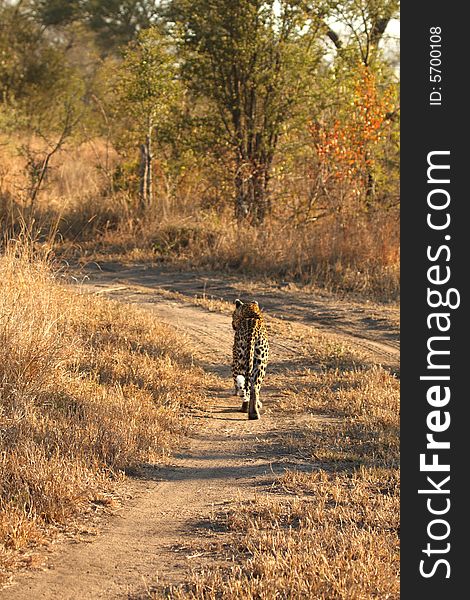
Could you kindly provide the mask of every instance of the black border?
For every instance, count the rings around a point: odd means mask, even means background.
[[[466,92],[470,69],[465,65],[469,54],[466,42],[470,35],[464,4],[429,1],[424,3],[408,2],[401,7],[401,230],[402,234],[401,251],[402,290],[401,297],[401,469],[402,491],[401,526],[401,597],[405,599],[463,598],[468,596],[467,576],[470,577],[470,568],[467,564],[469,523],[465,513],[470,503],[470,490],[466,490],[469,453],[470,429],[467,407],[469,400],[466,388],[466,376],[469,348],[466,302],[468,295],[468,267],[470,230],[467,206],[470,202],[466,181],[470,175],[469,150],[465,148],[469,133],[470,101]],[[427,427],[426,418],[430,408],[426,401],[428,383],[418,380],[426,372],[427,354],[426,342],[430,334],[425,321],[429,310],[426,303],[428,261],[426,255],[427,244],[440,245],[443,232],[434,232],[426,226],[428,185],[426,176],[428,151],[450,150],[451,177],[451,226],[445,233],[451,235],[451,285],[461,292],[460,308],[451,311],[450,348],[451,399],[448,409],[451,415],[451,425],[445,436],[451,441],[451,449],[446,451],[451,465],[450,495],[451,509],[446,516],[451,527],[449,553],[445,556],[451,565],[450,579],[445,578],[445,568],[439,568],[433,577],[426,579],[419,574],[419,561],[425,557],[422,551],[428,541],[426,529],[431,517],[426,509],[426,498],[417,492],[426,482],[426,477],[419,469],[419,454],[425,451]],[[434,84],[429,82],[430,27],[442,28],[442,83]],[[442,88],[442,106],[429,106],[429,94],[433,85]]]

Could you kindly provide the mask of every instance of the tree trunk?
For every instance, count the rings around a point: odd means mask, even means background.
[[[235,217],[239,222],[243,220],[248,218],[250,211],[250,201],[247,188],[247,183],[246,179],[241,171],[242,171],[241,167],[237,168],[237,173],[235,177],[235,188],[236,192],[235,203]]]
[[[147,205],[146,183],[147,179],[148,160],[147,155],[148,150],[146,144],[140,144],[140,152],[139,175],[139,193],[140,207],[143,212]]]
[[[252,222],[256,225],[260,225],[264,222],[265,218],[269,211],[270,207],[270,200],[268,192],[269,174],[269,165],[263,164],[264,165],[259,165],[253,174],[252,180],[253,194],[253,199]]]
[[[376,183],[370,154],[367,150],[365,156],[366,161],[365,174],[365,188],[366,192],[365,203],[368,209],[375,199],[376,189]]]
[[[143,211],[147,209],[151,206],[153,199],[153,183],[152,160],[151,129],[146,137],[145,143],[141,144],[140,149],[139,180],[139,192],[140,206]]]
[[[270,208],[270,204],[268,192],[269,172],[269,165],[263,164],[249,167],[248,172],[245,165],[240,164],[235,177],[236,198],[235,199],[235,216],[238,221],[248,219],[254,225],[261,225],[263,222]]]
[[[151,128],[146,138],[147,153],[146,154],[147,163],[146,176],[146,192],[147,204],[149,208],[153,203],[153,185],[152,150],[152,143]]]

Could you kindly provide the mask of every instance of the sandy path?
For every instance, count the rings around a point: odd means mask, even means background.
[[[236,498],[249,499],[271,486],[275,478],[287,468],[312,469],[313,465],[292,458],[282,437],[287,429],[292,436],[301,425],[298,418],[280,417],[269,409],[270,399],[274,401],[276,390],[267,385],[264,393],[265,406],[261,421],[250,421],[237,410],[240,401],[231,395],[230,362],[232,335],[229,316],[186,303],[169,300],[151,292],[156,283],[154,273],[149,280],[120,272],[118,277],[100,275],[87,283],[88,291],[105,295],[130,303],[137,303],[145,310],[152,311],[155,317],[180,329],[204,352],[196,357],[198,362],[222,378],[220,386],[210,390],[210,399],[205,411],[195,415],[195,426],[186,446],[173,456],[169,464],[161,467],[146,466],[129,484],[131,499],[118,514],[109,518],[100,532],[90,543],[63,541],[57,543],[45,567],[38,571],[20,575],[13,585],[0,591],[0,598],[7,600],[29,600],[144,599],[152,588],[184,581],[193,569],[215,564],[210,552],[194,552],[192,542],[211,537],[210,513]],[[381,339],[374,327],[369,335],[341,331],[342,316],[338,316],[340,324],[330,332],[334,335],[355,339],[366,346],[379,361],[388,355],[394,364],[398,359],[396,340]],[[271,341],[274,371],[281,372],[295,356],[295,340],[275,337]],[[299,321],[311,322],[297,314],[302,300],[293,298],[290,309],[284,311],[283,316]],[[272,291],[263,295],[263,304],[273,306],[283,300]],[[177,289],[178,284],[176,275],[168,288]],[[224,296],[238,295],[236,288]],[[317,417],[319,427],[327,420]],[[187,295],[192,290],[185,281]]]

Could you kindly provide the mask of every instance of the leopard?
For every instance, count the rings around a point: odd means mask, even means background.
[[[232,326],[235,333],[234,335],[232,373],[235,389],[235,395],[243,398],[240,411],[248,414],[248,420],[254,420],[259,419],[262,406],[260,399],[260,389],[266,373],[269,355],[269,345],[266,324],[258,302],[254,301],[244,303],[239,299],[235,299],[235,308],[232,315]]]

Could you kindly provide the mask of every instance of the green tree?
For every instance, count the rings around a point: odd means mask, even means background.
[[[152,168],[153,150],[157,125],[167,118],[178,97],[179,89],[174,53],[166,38],[154,27],[142,31],[135,42],[130,43],[125,53],[123,63],[119,64],[116,85],[117,96],[116,105],[118,115],[125,126],[127,142],[132,144],[137,141],[140,145],[141,156],[140,167],[140,196],[142,207],[147,207],[152,203],[153,197],[152,183],[153,179]]]
[[[63,53],[48,40],[41,27],[37,24],[28,11],[29,4],[21,2],[12,3],[0,0],[0,92],[3,103],[10,105],[41,89],[47,89],[52,90],[61,76],[61,69],[63,65]]]
[[[157,2],[153,0],[87,0],[85,4],[86,19],[90,28],[98,34],[98,39],[103,48],[122,46],[135,39],[139,32],[146,28],[150,27],[155,18],[157,10]]]
[[[223,127],[222,133],[233,151],[234,159],[235,213],[238,219],[248,218],[255,224],[262,223],[270,207],[269,186],[274,157],[282,131],[301,98],[300,91],[304,74],[311,65],[313,30],[308,24],[308,15],[302,8],[300,2],[252,0],[173,0],[169,5],[167,16],[174,26],[184,57],[183,75],[189,87],[195,94],[209,99],[216,110]]]
[[[35,0],[37,18],[46,26],[63,26],[75,21],[80,21],[96,34],[98,43],[104,53],[117,52],[119,48],[134,40],[140,31],[151,26],[156,17],[158,1],[153,0]]]
[[[65,25],[80,19],[84,13],[84,0],[35,0],[34,6],[34,10],[37,21],[46,26],[54,26]]]

